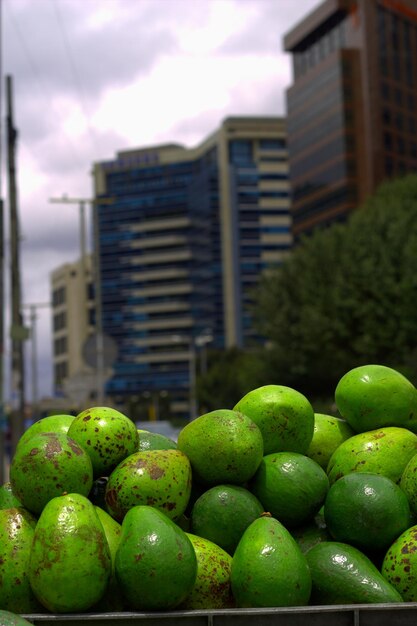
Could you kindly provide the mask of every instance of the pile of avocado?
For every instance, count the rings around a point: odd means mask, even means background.
[[[142,611],[147,612],[412,602],[417,602],[417,388],[399,372],[383,365],[364,365],[351,370],[341,378],[334,392],[338,416],[316,413],[308,398],[293,388],[272,384],[252,390],[231,409],[220,409],[200,416],[182,428],[176,442],[162,435],[138,429],[127,416],[110,407],[92,407],[75,416],[63,415],[46,417],[33,424],[22,436],[10,464],[10,480],[0,487],[0,616],[4,624],[23,624],[31,615]]]

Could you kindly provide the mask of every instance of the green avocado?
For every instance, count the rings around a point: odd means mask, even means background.
[[[139,442],[138,445],[138,451],[150,450],[171,449],[176,449],[177,445],[175,441],[164,435],[140,429],[138,429]]]
[[[86,611],[96,604],[102,597],[107,588],[111,576],[112,566],[110,550],[102,524],[99,519],[94,505],[84,496],[74,493],[54,498],[48,502],[41,514],[35,529],[29,564],[29,580],[34,593],[43,606],[53,613],[70,613]]]
[[[245,531],[236,549],[232,560],[231,579],[232,591],[238,607],[249,608],[296,606],[308,605],[311,591],[311,578],[306,558],[295,540],[284,526],[276,519],[268,515],[264,515],[253,522]]]
[[[18,447],[12,460],[10,468],[10,480],[14,494],[21,502],[24,507],[35,514],[40,514],[48,501],[66,493],[79,493],[86,496],[89,494],[93,480],[93,471],[91,461],[87,453],[73,440],[64,433],[56,433],[50,432],[35,435]]]
[[[18,447],[27,442],[32,437],[41,433],[50,432],[54,432],[63,434],[67,434],[71,424],[74,419],[74,415],[63,414],[55,415],[47,416],[36,421],[23,433],[18,442]]]
[[[193,545],[184,531],[161,511],[153,507],[145,505],[138,505],[129,510],[122,523],[122,533],[120,543],[116,553],[115,565],[116,577],[129,606],[133,610],[155,610],[159,611],[173,609],[181,604],[193,589],[197,573],[197,561]]]
[[[0,610],[0,622],[1,626],[32,626],[32,623],[28,621],[16,613],[5,610]]]
[[[313,437],[314,427],[314,411],[308,399],[301,393],[290,387],[279,385],[265,385],[249,392],[235,405],[234,410],[242,412],[257,424],[261,431],[264,443],[264,455],[281,451],[290,451],[305,454]]]
[[[23,508],[8,508],[0,511],[0,607],[5,610],[18,613],[31,613],[40,611],[41,607],[34,595],[29,582],[29,560],[36,522],[36,518]]]
[[[417,435],[406,428],[396,427],[385,427],[357,434],[347,439],[339,445],[330,458],[327,469],[330,484],[349,473],[356,472],[373,473],[380,474],[389,478],[395,483],[399,483],[406,466],[410,460],[417,452]]]
[[[111,407],[91,407],[77,415],[73,421],[68,431],[68,435],[76,441],[89,455],[92,462],[94,477],[108,476],[115,467],[128,456],[136,452],[138,445],[138,433],[135,423],[122,413]]]
[[[195,502],[191,512],[191,533],[206,538],[225,550],[228,554],[232,555],[243,533],[250,524],[265,511],[263,506],[254,494],[244,487],[236,485],[217,485],[204,492]]]
[[[190,496],[192,475],[190,462],[184,453],[178,450],[170,449],[168,450],[148,450],[134,453],[121,462],[110,475],[106,488],[105,497],[107,511],[118,521],[122,522],[124,516],[131,507],[139,505],[149,505],[161,510],[172,519],[177,519],[185,512]]]
[[[200,537],[190,533],[187,534],[194,548],[197,560],[197,575],[194,587],[180,608],[188,610],[234,608],[235,604],[231,589],[230,577],[232,557],[220,547],[207,539]]]
[[[367,364],[349,370],[339,381],[335,390],[335,399],[336,405],[341,415],[357,433],[389,426],[403,427],[417,433],[417,389],[408,379],[395,369],[378,364]]]
[[[13,492],[13,489],[10,482],[6,482],[0,486],[0,509],[4,509],[16,507],[22,507],[21,501],[17,498]]]
[[[123,611],[125,605],[122,594],[115,575],[115,559],[117,550],[120,543],[121,535],[121,525],[116,521],[103,509],[96,505],[94,506],[98,517],[101,523],[109,546],[112,564],[112,573],[106,593],[100,600],[98,604],[94,606],[94,611],[101,612],[108,612]]]
[[[380,572],[371,560],[358,549],[345,543],[329,541],[318,543],[305,554],[310,570],[313,584],[310,604],[320,605],[382,603],[398,603],[403,601],[402,597],[394,587]]]
[[[381,571],[383,575],[395,588],[401,595],[405,602],[417,602],[417,525],[414,525],[403,532],[393,543],[387,551],[383,560]]]
[[[264,448],[262,434],[255,422],[241,412],[225,409],[219,409],[205,414],[186,424],[179,433],[177,445],[178,449],[185,453],[190,460],[193,472],[193,479],[208,486],[219,484],[243,484],[252,477],[261,462]]]

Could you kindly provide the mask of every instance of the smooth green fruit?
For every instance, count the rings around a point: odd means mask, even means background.
[[[197,561],[197,571],[196,580],[193,588],[182,605],[180,609],[191,610],[234,608],[235,602],[232,594],[230,581],[232,557],[216,544],[206,539],[187,532],[195,552]]]
[[[220,485],[209,488],[195,502],[191,512],[191,529],[192,533],[210,540],[232,556],[243,533],[250,524],[264,512],[263,506],[256,497],[246,488],[236,485]]]
[[[317,544],[305,554],[309,566],[312,578],[312,585],[311,604],[325,605],[367,603],[397,603],[403,601],[401,596],[381,573],[368,557],[356,548],[345,543],[328,541]]]
[[[331,484],[346,474],[357,472],[374,473],[383,475],[398,483],[408,462],[417,452],[417,435],[408,429],[396,427],[387,427],[357,434],[343,442],[336,450],[331,457],[328,465],[327,472]]]
[[[122,524],[122,534],[120,544],[116,554],[115,566],[117,579],[130,608],[134,610],[166,610],[173,609],[182,603],[193,589],[197,573],[197,562],[195,552],[191,542],[184,531],[158,509],[150,506],[135,506],[127,512]]]
[[[35,435],[18,447],[11,463],[10,470],[10,480],[14,494],[28,510],[36,514],[40,514],[47,503],[53,498],[68,493],[78,493],[87,496],[91,488],[93,480],[93,472],[90,458],[86,452],[73,440],[64,433],[41,433]]]
[[[152,450],[137,452],[127,458],[117,466],[110,476],[106,487],[105,498],[108,512],[120,523],[130,508],[139,505],[147,505],[155,507],[162,511],[172,519],[177,519],[184,513],[187,506],[191,491],[192,470],[189,460],[180,450]]]
[[[326,529],[326,528],[318,526],[314,521],[304,526],[291,530],[291,534],[304,554],[319,542],[330,541],[332,538]]]
[[[234,553],[232,562],[231,579],[232,591],[238,607],[246,608],[255,607],[303,606],[309,603],[311,588],[311,578],[306,558],[289,532],[278,520],[268,516],[263,516],[254,521],[245,531]]]
[[[35,597],[29,583],[29,560],[36,522],[36,518],[23,508],[7,508],[0,511],[0,606],[5,610],[18,613],[36,613],[42,609]]]
[[[54,498],[46,505],[36,525],[29,565],[29,578],[31,586],[40,603],[53,613],[70,613],[86,611],[96,604],[102,597],[107,588],[112,568],[110,551],[104,531],[93,504],[85,497],[79,494],[69,494]]]
[[[102,525],[109,548],[110,552],[112,566],[111,571],[111,575],[106,593],[100,600],[98,604],[94,606],[94,610],[98,612],[112,612],[123,611],[125,605],[123,597],[115,575],[115,563],[116,553],[120,543],[121,537],[121,525],[112,518],[108,513],[98,506],[95,506],[96,513]]]
[[[117,465],[127,457],[137,451],[138,443],[138,433],[135,424],[127,417],[115,409],[108,407],[93,407],[83,411],[76,416],[69,429],[68,433],[90,456],[93,467],[94,477],[108,476]]]
[[[330,458],[333,453],[341,443],[350,437],[356,434],[346,421],[330,415],[315,413],[313,438],[307,451],[305,454],[314,460],[326,471]]]
[[[307,450],[313,437],[314,423],[314,411],[308,399],[301,393],[289,387],[278,385],[266,385],[251,391],[247,394],[235,405],[234,410],[243,412],[258,425],[262,433],[264,444],[264,454],[282,451],[292,451],[304,454]]]
[[[138,451],[151,450],[172,449],[176,449],[177,445],[175,441],[164,435],[143,430],[139,429],[138,430],[139,441],[138,446]]]
[[[417,514],[417,454],[414,454],[409,461],[405,467],[400,480],[400,486],[406,495],[408,499],[412,513],[416,516]]]
[[[21,501],[15,496],[10,482],[5,482],[0,488],[0,509],[4,509],[16,507],[21,507],[22,505]]]
[[[388,426],[394,426],[406,428],[415,432],[417,431],[417,389],[406,377],[396,370],[386,366],[375,364],[370,364],[357,367],[347,372],[338,382],[335,392],[335,401],[340,414],[352,427],[358,433]]]
[[[411,513],[407,497],[400,487],[390,479],[382,475],[356,472],[342,477],[331,486],[325,500],[324,511],[327,529],[336,541],[348,543],[366,552],[371,551],[387,550],[393,541],[405,530],[411,525]]]
[[[20,438],[17,447],[25,443],[32,437],[41,433],[52,432],[64,434],[67,434],[71,424],[74,419],[74,415],[63,414],[58,415],[53,415],[42,418],[31,425],[23,434]]]
[[[386,552],[381,569],[383,576],[391,583],[406,602],[417,602],[417,526],[414,525],[403,532],[393,543]]]
[[[263,440],[261,432],[257,425],[248,417],[242,413],[226,409],[221,409],[207,413],[188,423],[179,433],[177,445],[178,449],[185,453],[190,460],[192,466],[194,479],[206,485],[225,484],[243,484],[252,477],[261,462],[263,454]]]
[[[12,612],[5,610],[0,610],[0,622],[1,626],[32,626],[32,623],[28,621],[21,616]]]
[[[324,502],[329,486],[328,477],[320,465],[307,456],[294,452],[276,452],[264,457],[255,475],[249,484],[250,491],[259,499],[265,510],[269,512],[287,528],[293,528],[305,524],[314,518]]]

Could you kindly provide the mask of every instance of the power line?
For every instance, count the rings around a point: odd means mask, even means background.
[[[20,49],[23,51],[25,59],[30,69],[33,76],[35,77],[40,94],[45,102],[47,99],[49,104],[53,102],[53,95],[42,78],[40,73],[36,65],[33,60],[33,56],[30,51],[26,43],[26,39],[24,36],[14,15],[9,2],[4,1],[4,5],[10,22],[13,28],[20,45]],[[75,149],[72,141],[62,128],[62,133],[66,135],[68,146],[73,155],[74,161],[77,167],[81,167],[81,161],[80,156]]]
[[[61,35],[62,41],[72,76],[73,81],[80,103],[80,107],[84,117],[89,135],[93,146],[97,154],[97,146],[96,137],[91,124],[91,120],[87,109],[84,94],[72,53],[70,44],[61,14],[59,4],[60,4],[59,0],[51,0],[55,15]]]

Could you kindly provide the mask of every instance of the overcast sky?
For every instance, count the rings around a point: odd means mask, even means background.
[[[22,237],[21,250],[22,295],[25,304],[50,301],[50,272],[63,263],[75,261],[79,255],[79,214],[77,205],[51,204],[48,199],[64,195],[91,198],[93,190],[90,172],[93,162],[113,158],[118,150],[170,142],[181,143],[190,147],[198,144],[214,131],[225,117],[233,115],[285,115],[285,91],[292,81],[290,56],[283,52],[283,35],[319,4],[321,0],[0,0],[2,15],[2,124],[5,116],[4,76],[11,75],[13,80],[14,119],[19,135],[17,161],[19,217]],[[51,314],[50,309],[39,309],[36,327],[40,396],[52,393]],[[3,171],[1,193],[7,200],[7,183],[5,173],[5,152],[3,148]],[[10,353],[6,345],[6,370]],[[28,370],[28,395],[30,399],[30,374]],[[29,342],[25,352],[30,363]]]

